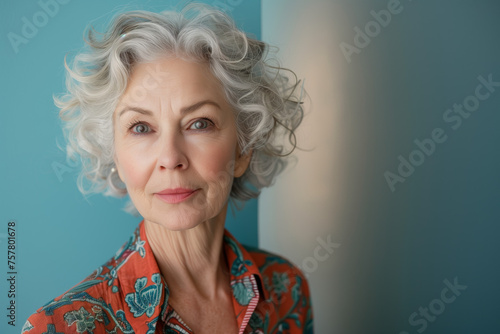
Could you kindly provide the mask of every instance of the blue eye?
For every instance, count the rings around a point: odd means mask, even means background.
[[[150,132],[150,129],[148,125],[141,123],[137,123],[131,126],[131,128],[133,133],[136,134],[144,134]]]
[[[211,124],[210,125],[211,121],[207,119],[198,119],[200,120],[196,120],[190,127],[190,129],[200,130],[204,130],[208,128]]]

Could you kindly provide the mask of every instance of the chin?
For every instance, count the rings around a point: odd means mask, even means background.
[[[189,230],[198,226],[201,223],[195,224],[183,224],[181,223],[173,224],[170,222],[158,222],[152,221],[152,222],[161,226],[170,231],[176,232],[180,231],[184,231]]]
[[[159,225],[171,231],[182,231],[191,229],[196,227],[208,220],[208,216],[200,212],[196,212],[196,209],[190,208],[176,208],[169,210],[154,210],[157,212],[152,212],[149,214],[142,217],[151,222]]]

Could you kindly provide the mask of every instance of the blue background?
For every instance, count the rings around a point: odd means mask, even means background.
[[[140,9],[157,11],[181,7],[178,1],[132,1],[123,6],[123,1],[93,1],[72,1],[60,6],[58,10],[27,44],[21,44],[16,54],[6,35],[11,31],[21,36],[22,16],[32,21],[33,15],[42,9],[36,1],[2,1],[0,7],[1,86],[0,139],[1,172],[0,215],[1,259],[0,334],[19,333],[27,317],[39,307],[64,292],[83,279],[112,256],[129,237],[141,219],[122,212],[125,200],[93,195],[85,199],[76,187],[77,167],[66,163],[65,154],[57,146],[65,147],[57,110],[51,96],[65,91],[63,57],[68,53],[74,55],[83,45],[83,31],[90,22],[100,32],[117,11]],[[17,222],[17,300],[16,328],[7,325],[5,305],[9,302],[6,293],[6,243],[7,223],[10,219]],[[257,200],[249,201],[243,211],[235,211],[234,217],[229,209],[226,227],[243,243],[257,246]],[[231,1],[225,9],[236,21],[240,28],[260,39],[260,1]]]

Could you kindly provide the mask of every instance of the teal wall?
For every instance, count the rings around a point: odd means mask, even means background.
[[[90,21],[99,29],[103,27],[116,11],[139,9],[158,11],[173,8],[181,1],[131,1],[125,6],[122,1],[61,1],[59,8],[49,7],[53,14],[44,22],[44,16],[36,13],[44,10],[38,1],[1,1],[0,8],[1,87],[0,136],[0,219],[1,225],[0,236],[2,260],[0,304],[1,308],[0,333],[19,333],[27,317],[39,307],[79,282],[113,255],[128,238],[140,220],[121,211],[124,201],[97,195],[85,199],[78,191],[76,185],[77,167],[68,164],[57,143],[64,144],[57,111],[51,96],[64,91],[64,74],[63,59],[66,54],[73,53],[83,46],[83,31]],[[16,284],[16,327],[8,326],[5,315],[9,300],[4,292],[6,287],[7,224],[11,220],[16,221]],[[260,39],[260,1],[222,0],[203,2],[224,6],[242,29]],[[227,228],[243,243],[257,245],[257,201],[250,201],[245,208],[234,216],[228,211]],[[40,26],[36,32],[25,32],[31,34],[16,52],[8,38],[10,32],[22,36],[23,20],[33,21],[34,16]],[[49,0],[40,3],[55,3]]]

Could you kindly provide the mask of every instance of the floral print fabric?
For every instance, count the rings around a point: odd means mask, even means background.
[[[141,222],[128,242],[119,250],[115,256],[80,283],[62,295],[50,301],[29,317],[22,329],[22,333],[34,334],[41,333],[144,333],[193,334],[193,332],[168,303],[169,289],[160,273],[157,263],[147,241],[143,222]],[[240,334],[262,334],[267,333],[284,334],[313,333],[313,318],[308,284],[301,271],[288,261],[281,257],[258,249],[240,245],[229,232],[225,230],[223,247],[230,271],[234,311]]]

